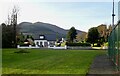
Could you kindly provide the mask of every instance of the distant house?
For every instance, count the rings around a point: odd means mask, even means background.
[[[53,47],[54,46],[56,41],[56,37],[55,37],[51,35],[38,35],[40,36],[35,36],[37,37],[33,36],[35,45],[37,47],[49,47],[47,46]]]
[[[25,36],[29,35],[33,37],[33,41],[32,42],[34,45],[29,44],[29,46],[24,46],[18,45],[18,48],[39,48],[43,47],[46,48],[55,47],[57,42],[58,43],[66,42],[65,41],[65,39],[63,38],[59,38],[59,39],[54,35],[56,34],[44,34],[46,35],[33,34],[25,33],[27,34],[24,33]],[[28,39],[23,43],[26,43],[27,44],[31,42],[31,41],[32,40]],[[57,41],[58,39],[58,42]]]
[[[35,42],[36,47],[47,47],[48,45],[48,41],[46,40],[44,35],[40,35],[39,38],[40,39],[34,39],[34,44]]]

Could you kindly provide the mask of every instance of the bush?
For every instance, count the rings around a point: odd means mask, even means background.
[[[106,42],[105,44],[104,42],[104,46],[108,46],[108,42]]]
[[[99,44],[95,45],[92,47],[101,47],[101,45]]]
[[[67,46],[82,46],[86,47],[87,46],[91,46],[91,44],[89,43],[66,43]]]
[[[61,43],[61,47],[64,47],[66,44],[66,42],[62,42],[64,43]]]
[[[24,42],[19,42],[16,44],[20,45],[24,45]]]
[[[20,49],[19,51],[15,51],[14,53],[28,53],[30,52],[24,49]]]
[[[59,43],[55,44],[56,47],[60,47],[61,45],[61,43]]]
[[[22,46],[29,46],[29,44],[21,44],[23,45],[19,45]]]

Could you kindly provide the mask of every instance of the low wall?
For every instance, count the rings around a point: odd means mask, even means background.
[[[49,47],[48,45],[48,48],[53,49],[67,49],[67,46],[63,47],[59,47],[53,46],[55,47]]]
[[[75,47],[68,46],[60,47],[55,47],[57,46],[52,47],[48,46],[49,47],[44,47],[32,46],[31,45],[27,46],[23,46],[17,45],[17,48],[24,48],[22,49],[27,48],[42,48],[55,49],[84,49],[82,50],[86,49],[84,50],[94,49],[91,47],[85,47],[75,46],[77,47],[73,46]]]
[[[17,48],[24,48],[22,49],[27,48],[44,48],[42,47],[34,46],[28,45],[30,46],[23,46],[17,45]],[[45,48],[52,49],[67,49],[67,46],[63,47],[55,47],[57,46],[52,47],[49,46]]]
[[[41,48],[37,46],[30,46],[32,45],[27,46],[23,46],[17,45],[17,48],[24,48],[22,49],[27,48]]]
[[[85,50],[83,49],[88,50],[93,48],[91,47],[84,47],[78,46],[70,47],[72,46],[67,46],[67,49],[81,49]]]

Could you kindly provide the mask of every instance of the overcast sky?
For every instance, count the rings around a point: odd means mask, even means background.
[[[18,23],[25,22],[33,22],[31,23],[38,22],[42,22],[54,24],[60,27],[66,29],[70,29],[73,25],[76,29],[80,30],[85,31],[87,32],[89,28],[97,26],[101,24],[107,24],[107,25],[111,24],[111,22],[112,16],[111,18],[112,10],[112,2],[107,0],[105,1],[107,2],[96,0],[98,1],[93,0],[93,1],[91,0],[91,2],[86,0],[82,1],[76,0],[73,2],[73,0],[64,0],[64,2],[62,1],[48,0],[50,1],[44,0],[45,1],[35,0],[20,0],[22,1],[13,0],[7,1],[9,0],[5,0],[0,2],[0,23],[2,23],[6,21],[7,19],[8,13],[9,15],[11,11],[14,6],[14,5],[19,7]],[[118,17],[118,1],[115,1],[115,11],[116,15],[115,19],[115,23],[117,23]]]

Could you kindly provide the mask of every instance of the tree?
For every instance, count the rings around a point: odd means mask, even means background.
[[[77,41],[82,42],[84,42],[87,36],[87,33],[85,32],[81,32],[83,33],[78,33],[76,37]]]
[[[16,28],[17,24],[17,19],[18,11],[19,11],[17,7],[14,6],[13,11],[12,9],[11,22],[11,26],[13,26],[13,39],[14,37],[13,41],[13,45],[15,49],[17,46],[17,38],[16,40],[17,35],[16,37],[17,32]]]
[[[88,34],[87,42],[88,42],[92,44],[93,44],[94,47],[94,43],[97,43],[99,38],[99,33],[96,27],[93,27],[89,29]]]
[[[76,38],[77,33],[75,28],[73,27],[71,27],[67,34],[67,38],[68,42],[73,42],[74,38],[75,40]]]
[[[17,44],[21,45],[24,44],[25,38],[25,37],[22,32],[21,34],[17,35]]]
[[[107,38],[108,34],[107,25],[103,24],[102,24],[97,27],[100,37],[101,44],[102,43],[107,42]]]
[[[5,23],[3,23],[1,24],[2,28],[2,44],[4,48],[14,48],[12,47],[16,48],[16,46],[17,42],[16,39],[17,35],[16,37],[17,32],[16,28],[17,24],[17,20],[18,8],[16,7],[14,7],[12,11],[11,15],[8,15],[8,20],[5,25]]]
[[[78,42],[82,41],[82,39],[81,34],[77,34],[76,37],[76,38]]]
[[[2,47],[5,48],[9,48],[13,47],[12,40],[13,42],[13,31],[11,26],[9,25],[7,25],[4,23],[1,24],[2,28]]]
[[[100,37],[98,41],[98,45],[100,46],[104,44],[105,40],[105,38],[104,37]]]
[[[108,30],[108,36],[109,36],[112,30],[112,25],[109,25]]]

